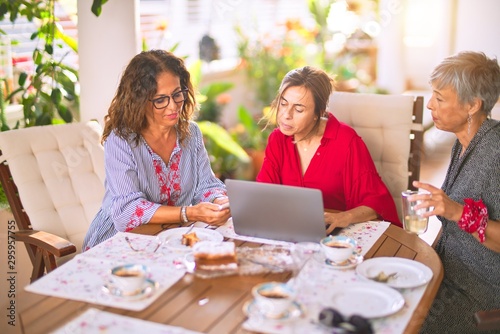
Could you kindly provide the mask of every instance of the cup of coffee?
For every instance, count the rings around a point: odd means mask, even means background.
[[[428,227],[428,217],[423,217],[423,214],[427,212],[430,208],[426,208],[416,209],[415,207],[423,202],[423,199],[411,201],[410,202],[409,197],[415,195],[429,195],[429,193],[424,191],[419,191],[407,190],[402,192],[402,203],[403,221],[403,225],[404,229],[412,233],[421,234],[426,232]]]
[[[260,312],[267,317],[272,318],[278,318],[284,315],[286,311],[290,308],[295,298],[296,294],[293,288],[285,283],[281,282],[264,282],[253,287],[252,291],[253,297],[254,295],[256,305]]]
[[[329,236],[321,239],[320,244],[323,251],[327,259],[335,263],[341,263],[346,261],[353,255],[355,251],[357,246],[357,242],[353,239],[345,236]]]
[[[139,293],[143,289],[149,270],[147,266],[139,264],[126,264],[112,268],[111,273],[111,279],[113,284],[115,288],[119,290],[121,294],[126,295],[131,295]]]

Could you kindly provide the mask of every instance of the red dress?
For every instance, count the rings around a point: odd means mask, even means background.
[[[377,171],[366,145],[353,129],[347,125],[338,121],[333,115],[329,113],[326,127],[321,143],[311,161],[306,172],[302,175],[300,160],[292,136],[285,136],[279,129],[275,129],[269,137],[262,168],[256,178],[257,182],[263,182],[318,189],[322,191],[324,208],[345,211],[360,206],[368,206],[376,211],[380,219],[391,222],[396,225],[402,226],[392,197]]]

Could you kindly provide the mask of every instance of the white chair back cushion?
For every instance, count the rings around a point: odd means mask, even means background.
[[[7,161],[13,178],[17,186],[22,204],[32,224],[32,229],[46,231],[64,238],[74,243],[79,253],[86,233],[92,220],[99,209],[104,195],[104,152],[100,141],[102,129],[98,123],[93,121],[86,123],[74,123],[58,125],[39,126],[3,132],[0,135],[0,148],[3,154],[1,159]]]
[[[366,144],[377,169],[395,201],[399,216],[401,220],[401,192],[407,189],[409,177],[408,161],[410,152],[410,132],[413,126],[412,120],[414,96],[398,95],[366,94],[362,93],[335,92],[330,96],[329,111],[341,121],[353,127]]]

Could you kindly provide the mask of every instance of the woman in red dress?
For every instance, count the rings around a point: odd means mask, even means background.
[[[367,148],[360,136],[349,126],[338,121],[335,116],[326,110],[330,95],[333,90],[334,80],[323,70],[307,66],[289,72],[282,81],[279,91],[271,106],[271,113],[267,116],[268,124],[276,123],[277,127],[270,135],[266,149],[264,162],[261,170],[257,176],[256,181],[318,189],[322,191],[325,209],[339,210],[338,214],[325,212],[325,222],[328,226],[327,233],[331,233],[335,227],[345,227],[351,224],[377,219],[382,219],[401,226],[393,199],[378,173]]]

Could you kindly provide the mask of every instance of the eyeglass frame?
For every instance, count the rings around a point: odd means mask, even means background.
[[[149,99],[150,102],[152,102],[154,108],[158,110],[161,110],[167,108],[170,104],[171,101],[174,101],[174,103],[179,103],[183,102],[187,99],[187,95],[185,95],[189,92],[189,88],[184,88],[170,95],[163,94],[158,97],[153,99]],[[157,100],[167,98],[167,103],[165,107],[157,107],[156,102]],[[182,101],[178,101],[178,102],[172,97],[177,94],[182,92],[183,99]]]

